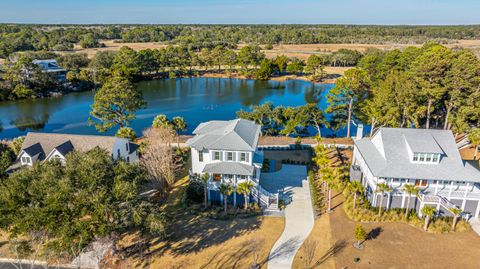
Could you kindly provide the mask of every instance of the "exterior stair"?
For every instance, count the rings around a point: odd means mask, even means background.
[[[263,188],[260,184],[256,184],[258,185],[256,187],[252,189],[252,193],[259,203],[259,207],[260,206],[269,210],[279,210],[279,195],[278,193],[274,194],[269,192]]]
[[[419,196],[418,197],[422,204],[427,203],[436,204],[434,205],[439,205],[445,209],[450,212],[453,208],[457,208],[458,207],[445,198],[441,196],[437,195],[433,195],[419,194]],[[421,216],[421,212],[419,212],[420,214]]]

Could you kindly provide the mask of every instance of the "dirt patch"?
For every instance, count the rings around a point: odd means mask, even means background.
[[[342,206],[344,199],[342,194],[335,194],[332,203],[334,211],[330,216],[330,224],[333,242],[342,241],[347,242],[346,247],[334,257],[336,268],[456,268],[480,268],[480,262],[478,258],[480,254],[480,237],[472,231],[447,234],[437,234],[425,232],[415,227],[401,223],[362,223],[370,238],[364,243],[365,249],[360,251],[352,247],[354,240],[354,228],[357,223],[348,219],[343,210]],[[353,262],[356,257],[361,258],[358,263]]]
[[[296,138],[289,137],[283,136],[261,136],[259,139],[259,145],[261,146],[278,145],[294,145],[296,141]],[[353,145],[353,140],[349,138],[322,138],[322,143],[325,144],[340,144]],[[315,138],[313,137],[310,137],[306,138],[302,138],[301,141],[302,144],[316,144],[317,142]]]
[[[329,215],[325,214],[315,220],[314,227],[309,236],[297,253],[293,263],[292,268],[335,268],[334,260],[333,258],[337,252],[341,251],[344,247],[344,243],[340,241],[332,244],[332,236],[330,224]]]

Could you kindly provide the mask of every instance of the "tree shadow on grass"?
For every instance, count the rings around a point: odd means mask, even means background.
[[[328,249],[310,268],[314,268],[319,266],[325,262],[330,258],[333,257],[340,252],[346,247],[347,243],[345,240],[337,240],[333,245],[333,246]]]
[[[377,227],[373,229],[367,234],[366,239],[367,240],[373,240],[377,238],[383,231],[384,230],[380,227]]]
[[[168,234],[166,238],[154,238],[146,242],[142,240],[124,249],[124,253],[133,258],[143,260],[145,266],[149,264],[148,260],[153,260],[154,256],[162,256],[169,249],[174,256],[198,252],[209,247],[222,244],[231,239],[255,230],[259,228],[261,223],[261,217],[241,218],[230,220],[217,220],[202,216],[197,216],[184,211],[176,215],[171,221],[168,226]],[[211,258],[211,263],[220,265],[228,263],[229,265],[234,260],[239,260],[244,256],[249,254],[249,250],[244,246],[230,256],[225,253],[219,253]],[[218,267],[213,268],[222,268],[222,266]]]

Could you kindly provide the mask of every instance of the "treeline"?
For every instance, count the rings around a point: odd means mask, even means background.
[[[121,28],[113,26],[92,27],[76,26],[67,27],[53,26],[29,25],[14,25],[0,24],[0,58],[6,58],[11,54],[18,51],[64,51],[73,50],[75,43],[85,48],[101,47],[100,39],[116,39],[120,38]]]
[[[93,58],[89,60],[85,53],[76,53],[59,55],[52,52],[44,51],[12,54],[1,70],[3,74],[0,83],[0,100],[30,98],[48,95],[49,91],[61,91],[68,90],[70,86],[76,89],[91,89],[101,85],[112,76],[119,75],[134,81],[150,78],[189,76],[195,76],[203,72],[212,72],[225,73],[231,76],[236,74],[265,81],[273,76],[288,74],[307,75],[310,79],[318,81],[328,76],[323,68],[328,65],[341,66],[355,66],[363,55],[355,50],[342,49],[331,54],[325,54],[311,55],[306,61],[281,55],[273,59],[267,59],[260,46],[254,45],[244,46],[239,50],[234,50],[222,45],[218,45],[212,49],[204,48],[200,50],[192,49],[186,46],[170,46],[158,49],[148,49],[137,51],[127,47],[122,47],[118,52],[106,51],[97,52]],[[52,59],[56,59],[60,66],[68,70],[67,80],[71,85],[64,85],[42,72],[40,68],[31,62],[35,59]]]
[[[237,112],[237,117],[253,121],[262,126],[262,135],[278,135],[293,136],[307,135],[309,134],[308,129],[310,127],[315,128],[318,134],[321,135],[321,127],[326,124],[326,119],[323,112],[316,103],[310,103],[303,106],[292,107],[276,106],[276,107],[270,102],[265,103],[265,104],[253,107],[251,111],[241,110]]]
[[[469,50],[452,51],[438,44],[429,43],[420,48],[410,47],[403,51],[395,50],[386,52],[377,50],[370,50],[359,62],[358,67],[346,71],[344,76],[338,79],[335,87],[331,89],[327,97],[329,105],[326,111],[332,115],[329,126],[335,130],[347,126],[349,135],[350,119],[372,124],[372,129],[379,126],[452,129],[456,133],[466,132],[477,133],[480,125],[480,60]]]
[[[234,48],[240,43],[255,44],[307,44],[330,43],[367,43],[371,44],[392,43],[423,43],[433,40],[440,42],[449,42],[453,39],[480,39],[480,26],[475,25],[465,26],[392,26],[328,25],[151,25],[147,26],[141,25],[28,25],[0,24],[0,57],[5,58],[12,53],[18,51],[37,50],[71,50],[75,44],[79,44],[83,47],[97,47],[103,45],[98,40],[118,40],[122,42],[165,42],[171,44],[184,45],[194,49],[209,48],[211,49],[218,45]]]

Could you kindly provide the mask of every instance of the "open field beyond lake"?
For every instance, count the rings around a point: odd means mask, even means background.
[[[267,57],[272,58],[281,55],[285,55],[289,57],[296,57],[305,60],[312,54],[320,54],[338,51],[340,49],[350,49],[362,52],[369,48],[374,48],[384,50],[403,49],[409,46],[415,46],[419,47],[423,44],[398,44],[394,43],[390,44],[358,44],[355,43],[351,44],[286,44],[274,45],[272,50],[263,50]],[[157,42],[127,43],[123,43],[113,40],[106,40],[101,42],[107,46],[103,48],[93,48],[83,49],[77,45],[72,52],[60,52],[63,53],[73,53],[78,52],[87,53],[89,58],[93,57],[97,51],[118,51],[123,46],[127,46],[135,50],[164,48],[168,44]],[[451,48],[459,48],[480,49],[480,40],[456,40],[444,46]],[[241,48],[248,44],[239,44],[237,48]]]

